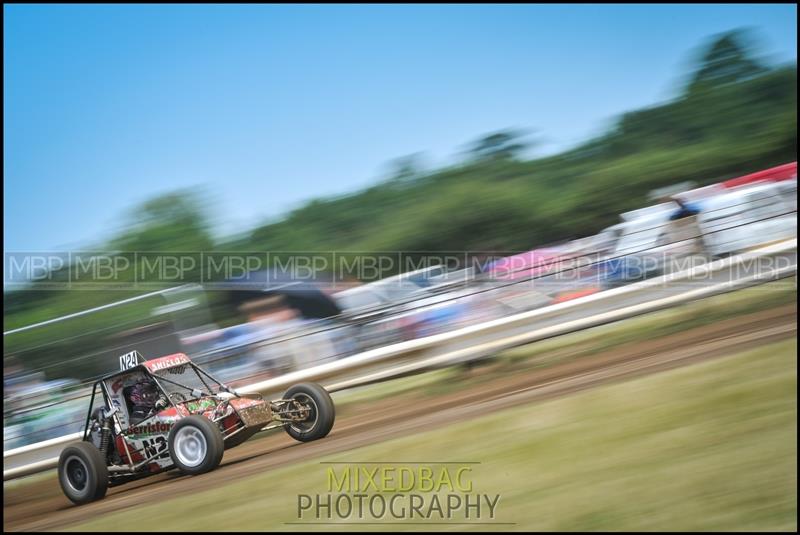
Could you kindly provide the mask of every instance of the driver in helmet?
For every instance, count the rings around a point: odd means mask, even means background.
[[[149,417],[159,410],[167,405],[160,393],[156,385],[151,381],[141,381],[133,385],[129,395],[132,407],[131,414],[131,422],[139,422]]]

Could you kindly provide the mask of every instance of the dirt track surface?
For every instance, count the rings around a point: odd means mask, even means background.
[[[797,306],[793,304],[724,321],[643,343],[623,345],[589,357],[582,357],[545,368],[519,370],[437,397],[408,393],[357,406],[348,406],[338,418],[331,435],[324,440],[306,444],[297,443],[281,432],[253,440],[226,452],[221,466],[213,472],[195,477],[185,477],[174,471],[110,489],[105,500],[76,508],[62,495],[55,477],[8,490],[4,494],[4,530],[58,530],[99,515],[214,487],[270,469],[331,454],[452,423],[506,407],[563,395],[621,379],[676,367],[745,350],[797,335]],[[479,368],[472,373],[480,374],[487,370]]]

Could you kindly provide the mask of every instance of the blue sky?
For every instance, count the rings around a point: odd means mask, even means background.
[[[764,50],[776,62],[797,61],[796,5],[728,5],[348,6],[43,6],[5,5],[4,10],[4,251],[35,251],[95,247],[119,228],[129,208],[156,194],[178,188],[201,187],[213,200],[213,217],[219,233],[229,234],[281,215],[309,198],[349,192],[380,179],[390,159],[421,151],[431,166],[454,162],[465,144],[482,134],[507,127],[531,128],[544,138],[543,154],[566,148],[602,131],[616,114],[671,98],[697,47],[713,34],[743,26],[754,28]]]

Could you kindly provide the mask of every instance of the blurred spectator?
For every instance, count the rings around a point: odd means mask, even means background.
[[[678,204],[678,209],[670,216],[670,220],[672,221],[680,219],[697,215],[700,211],[700,209],[696,204],[682,200],[680,197],[673,197],[672,200]]]
[[[296,310],[288,305],[285,298],[279,295],[250,300],[240,305],[239,310],[245,314],[248,319],[247,323],[242,324],[237,327],[244,330],[252,342],[256,342],[270,339],[288,331],[301,326],[305,323]],[[294,364],[292,355],[286,344],[265,344],[255,344],[250,352],[261,367],[267,368],[272,376],[292,370]]]

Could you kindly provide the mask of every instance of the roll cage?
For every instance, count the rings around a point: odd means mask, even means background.
[[[114,409],[113,397],[109,389],[109,384],[115,379],[138,373],[152,381],[169,406],[177,408],[178,403],[172,399],[172,394],[176,391],[165,388],[164,383],[182,388],[196,398],[215,395],[221,392],[231,393],[234,397],[241,397],[233,390],[204,370],[196,365],[187,358],[177,364],[161,367],[154,372],[146,363],[155,361],[147,361],[137,352],[131,352],[137,363],[133,365],[128,361],[128,366],[121,370],[104,376],[97,380],[93,385],[83,433],[83,440],[87,440],[90,433],[90,425],[93,415],[96,410],[95,401],[99,390],[103,397],[103,407],[106,417],[112,416],[117,428],[117,433],[123,434],[132,425],[127,415],[128,407]],[[184,384],[177,380],[166,377],[160,372],[183,366],[187,366],[192,369],[203,386],[205,391],[200,390],[193,386]],[[118,414],[119,410],[124,410],[126,414],[125,422],[121,421]],[[155,412],[136,424],[144,423],[158,413]],[[126,355],[120,358],[122,368],[122,358],[131,358]]]

